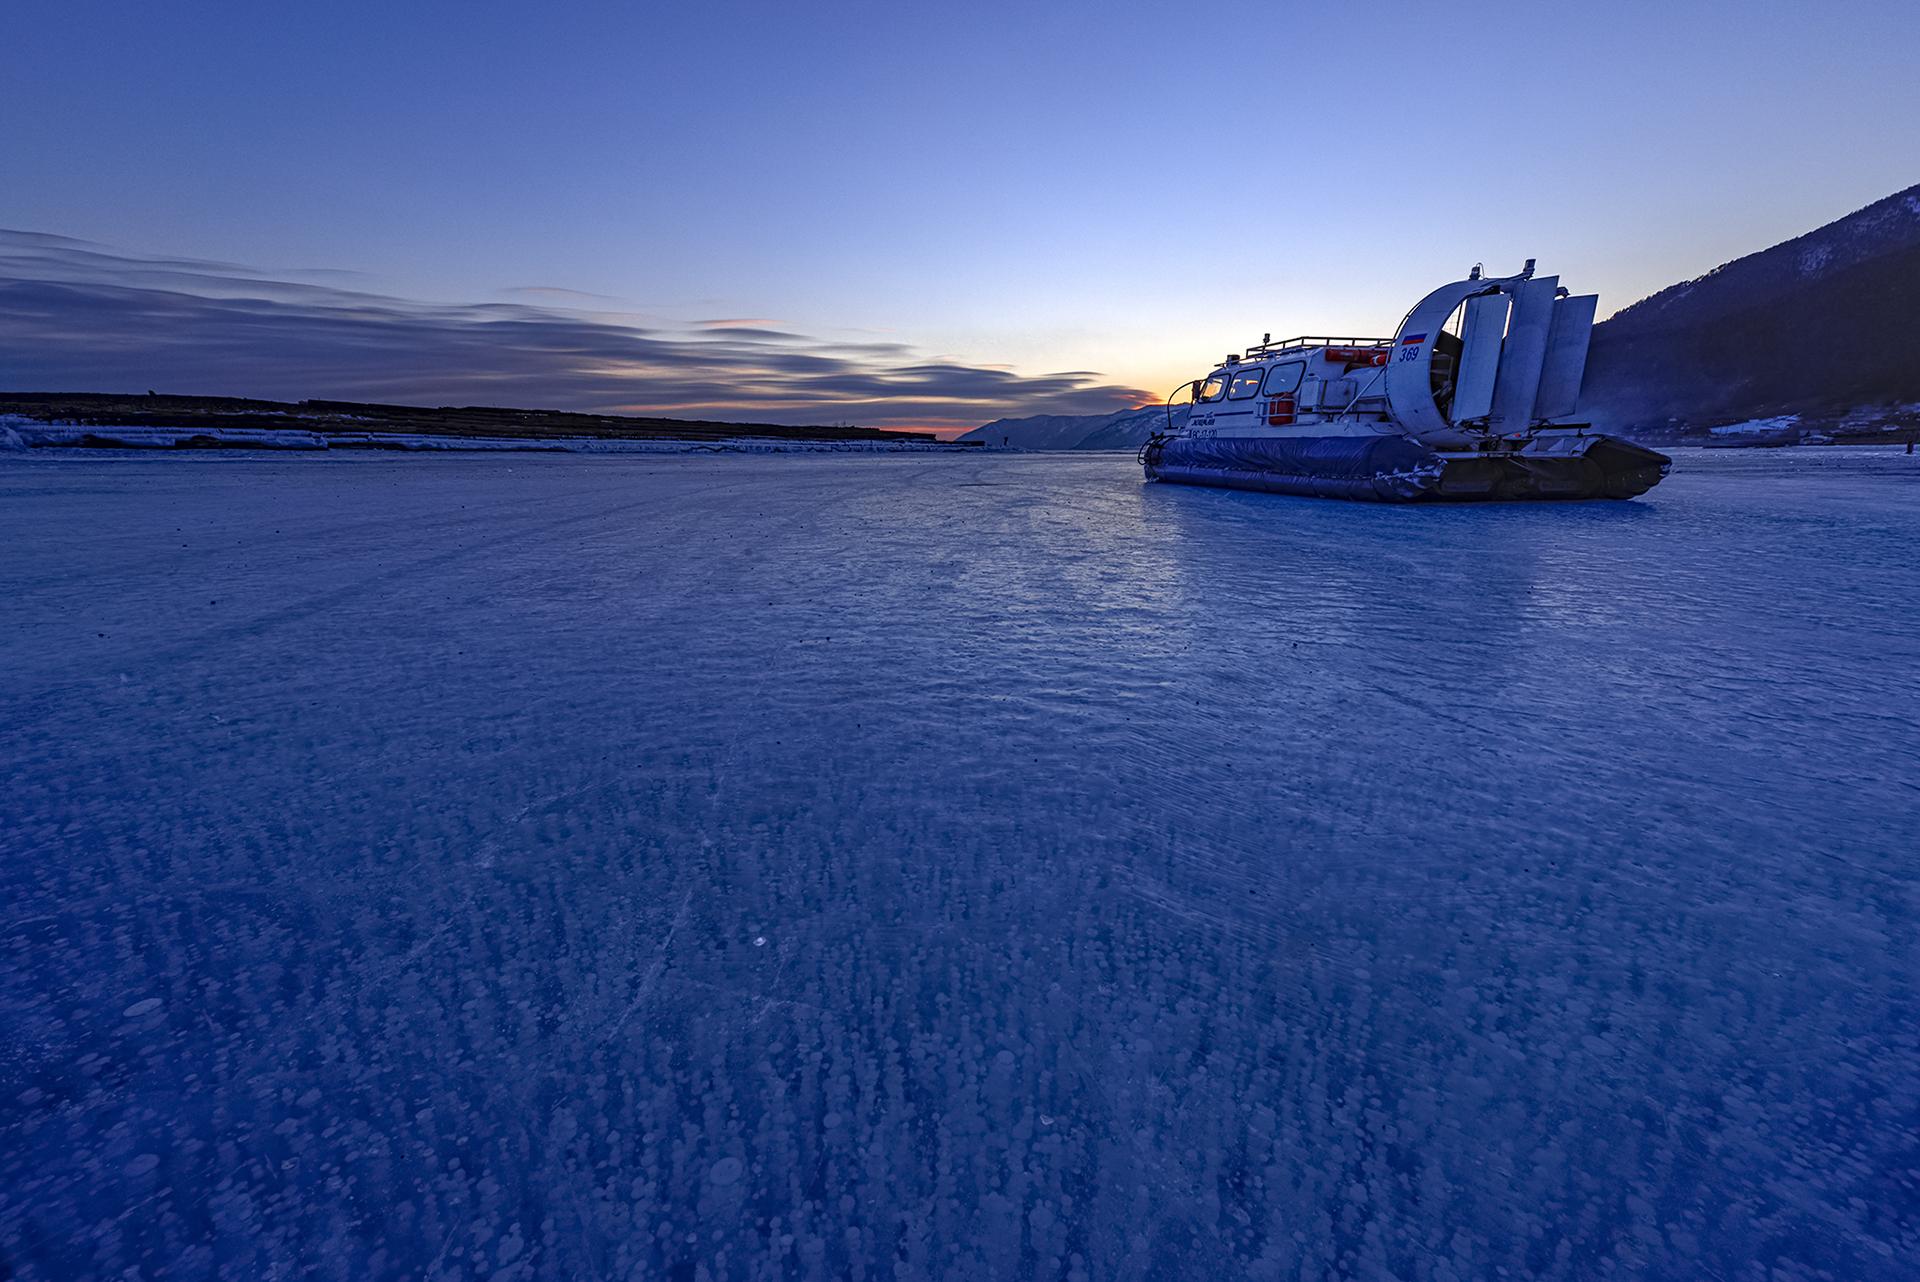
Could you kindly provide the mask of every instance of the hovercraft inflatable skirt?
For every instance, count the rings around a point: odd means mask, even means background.
[[[1148,480],[1308,496],[1391,502],[1608,498],[1629,499],[1646,492],[1664,477],[1672,461],[1661,454],[1612,437],[1570,433],[1538,436],[1507,450],[1438,451],[1402,435],[1195,438],[1186,436],[1155,437],[1143,449],[1141,458]]]

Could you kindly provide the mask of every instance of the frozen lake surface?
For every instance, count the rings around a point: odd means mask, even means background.
[[[1393,508],[1143,485],[1131,458],[13,456],[0,470],[0,1277],[645,1278],[1912,1278],[1919,1249],[1920,458],[1830,449],[1687,453],[1669,482],[1632,504]]]

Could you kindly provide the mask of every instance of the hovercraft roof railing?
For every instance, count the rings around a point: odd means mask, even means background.
[[[1267,342],[1248,348],[1243,359],[1252,360],[1294,350],[1326,347],[1391,348],[1394,342],[1393,338],[1367,338],[1320,336],[1301,336],[1274,342]]]

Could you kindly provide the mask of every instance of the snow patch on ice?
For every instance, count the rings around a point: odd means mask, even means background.
[[[1794,414],[1761,419],[1754,419],[1712,428],[1709,433],[1716,436],[1768,435],[1783,432],[1790,429],[1800,421],[1800,415]]]

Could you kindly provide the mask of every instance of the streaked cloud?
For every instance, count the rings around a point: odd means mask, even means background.
[[[0,384],[15,390],[112,391],[146,390],[301,399],[309,397],[434,404],[484,404],[796,423],[852,422],[956,430],[1009,414],[1108,412],[1145,396],[1089,370],[1032,375],[923,353],[906,344],[817,338],[762,318],[699,321],[682,328],[647,326],[620,314],[525,301],[440,305],[289,278],[231,263],[142,256],[51,234],[0,230]],[[530,286],[513,292],[551,299],[555,287]]]
[[[595,302],[615,302],[620,301],[613,296],[556,286],[538,285],[506,287],[497,292],[504,294],[539,298],[588,300]]]

